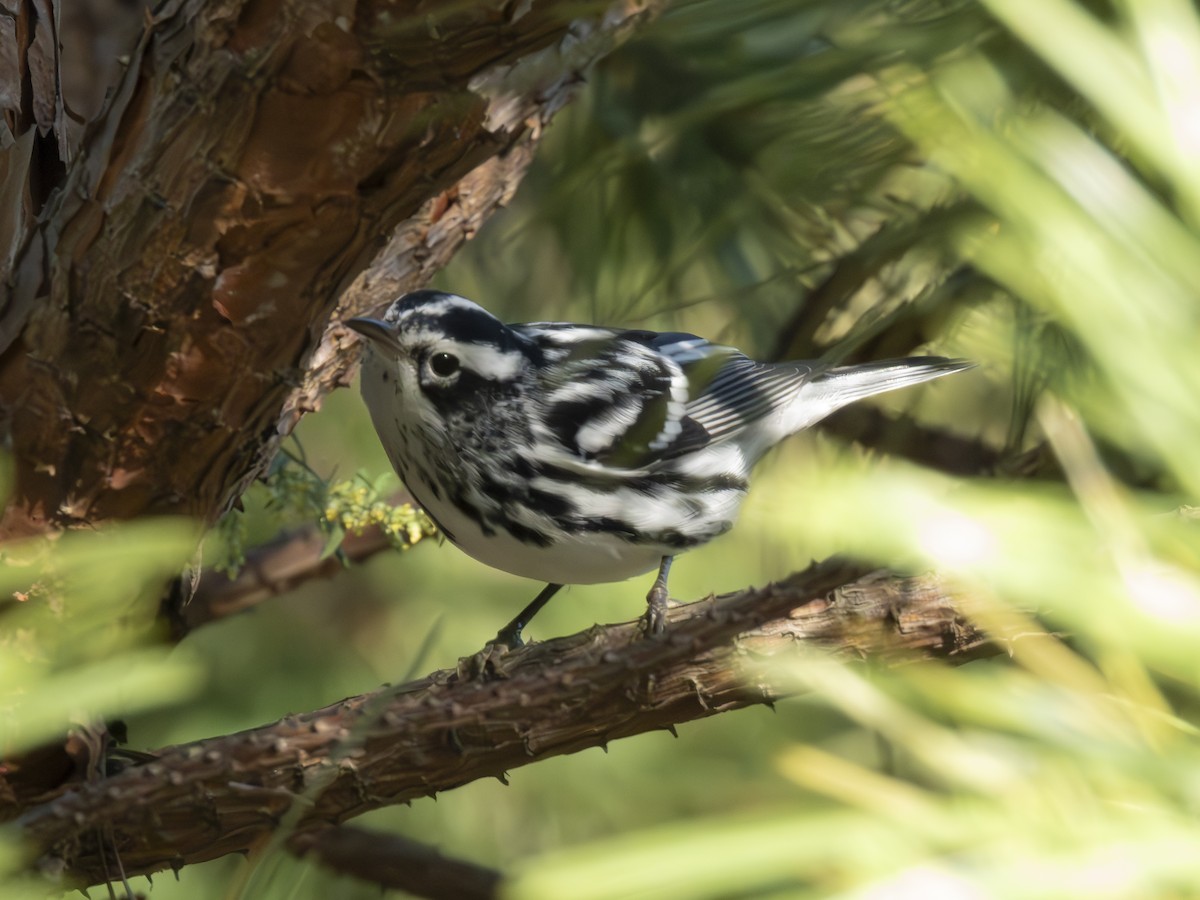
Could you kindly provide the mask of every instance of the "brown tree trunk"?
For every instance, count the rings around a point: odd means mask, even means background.
[[[15,56],[0,72],[12,140],[0,148],[0,201],[23,202],[24,216],[11,210],[0,250],[10,267],[0,311],[0,405],[16,459],[16,490],[0,525],[0,538],[143,514],[179,514],[213,522],[261,471],[296,420],[346,375],[352,342],[335,323],[425,282],[514,190],[551,115],[567,101],[584,68],[645,13],[639,0],[606,3],[343,0],[171,0],[148,16],[118,83],[67,165],[56,173],[44,134],[58,135],[58,156],[69,157],[64,120],[44,82],[57,71],[52,0],[10,0]],[[19,197],[35,169],[42,184],[59,177],[52,190]]]

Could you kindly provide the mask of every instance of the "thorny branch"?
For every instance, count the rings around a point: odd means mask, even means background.
[[[845,562],[831,560],[776,584],[676,607],[665,639],[642,639],[634,623],[596,627],[582,633],[520,648],[499,660],[496,677],[479,681],[445,669],[418,681],[356,697],[252,730],[163,749],[154,760],[101,781],[57,788],[18,812],[26,836],[40,851],[40,865],[82,885],[104,880],[104,854],[118,852],[126,874],[145,874],[247,850],[293,817],[289,846],[299,852],[311,846],[313,833],[380,807],[425,797],[537,761],[748,705],[770,703],[796,690],[769,662],[813,645],[888,661],[925,657],[959,661],[995,651],[984,636],[965,620],[946,584],[936,578],[868,574]]]

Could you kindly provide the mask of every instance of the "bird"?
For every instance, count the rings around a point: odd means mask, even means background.
[[[378,317],[354,317],[343,322],[365,340],[360,389],[381,444],[400,479],[449,541],[488,566],[547,584],[497,635],[492,645],[517,648],[531,619],[564,585],[617,582],[658,569],[641,624],[648,635],[665,631],[669,572],[674,557],[729,531],[748,492],[752,467],[772,447],[850,402],[968,369],[973,363],[929,355],[838,367],[818,361],[758,362],[737,350],[691,334],[554,322],[507,324],[470,299],[429,288],[401,295]]]

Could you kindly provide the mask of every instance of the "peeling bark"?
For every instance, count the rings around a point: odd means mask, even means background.
[[[523,647],[502,658],[503,676],[489,681],[467,680],[446,670],[419,681],[365,695],[253,730],[161,750],[154,761],[101,781],[62,787],[17,812],[27,837],[40,849],[43,870],[62,871],[72,883],[90,884],[104,879],[104,854],[118,853],[126,874],[144,874],[244,851],[282,826],[295,852],[312,847],[312,833],[380,807],[427,796],[540,760],[753,704],[769,703],[796,690],[781,668],[767,665],[805,647],[822,646],[887,662],[933,657],[957,662],[997,651],[962,616],[947,586],[935,578],[869,575],[837,561],[816,566],[782,583],[674,608],[666,639],[642,640],[635,623],[595,628],[576,635]]]
[[[17,462],[16,491],[0,527],[1,537],[148,514],[181,514],[212,522],[272,458],[279,440],[348,371],[350,341],[331,320],[361,311],[423,283],[515,188],[548,119],[566,102],[583,69],[644,14],[639,0],[617,0],[611,6],[353,0],[170,0],[149,16],[122,76],[102,113],[92,122],[42,221],[14,254],[0,310],[0,403]]]

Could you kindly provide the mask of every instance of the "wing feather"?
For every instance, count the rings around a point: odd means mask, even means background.
[[[543,350],[547,363],[542,384],[543,420],[551,435],[571,454],[616,468],[638,468],[679,456],[732,437],[789,402],[812,375],[813,367],[801,363],[771,364],[757,363],[734,349],[712,343],[692,334],[617,330],[552,323],[514,326]]]

